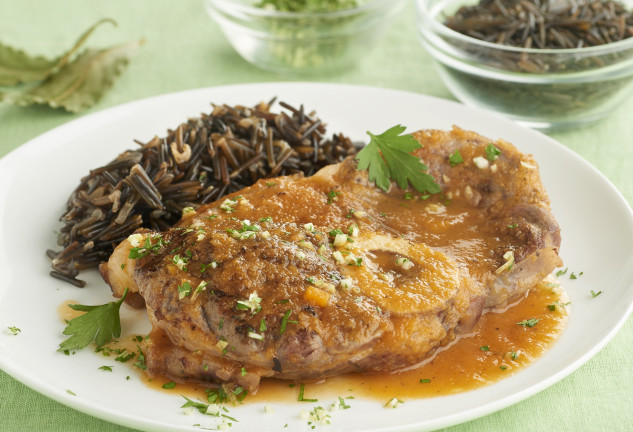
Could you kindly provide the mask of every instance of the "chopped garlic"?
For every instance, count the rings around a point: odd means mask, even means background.
[[[489,161],[483,157],[482,156],[478,156],[478,157],[473,158],[473,163],[480,169],[485,169],[489,167]]]
[[[315,249],[314,245],[310,242],[305,240],[303,240],[298,243],[298,246],[304,249],[314,251]]]
[[[343,246],[347,244],[347,238],[348,238],[346,234],[336,234],[336,236],[333,242],[333,244],[335,247],[339,247]]]
[[[393,276],[389,274],[383,273],[379,273],[378,276],[381,279],[387,282],[392,282],[393,280]]]
[[[335,251],[332,255],[337,265],[344,265],[346,264],[345,259],[340,251]]]
[[[269,231],[264,231],[260,233],[260,234],[262,238],[266,239],[270,238],[270,234],[271,235]]]
[[[300,260],[304,260],[306,259],[306,255],[303,251],[297,250],[295,253],[295,257]]]
[[[141,243],[144,239],[144,236],[141,234],[133,234],[128,237],[128,241],[129,241],[132,247],[139,247]]]
[[[250,309],[253,314],[257,313],[261,308],[260,304],[262,299],[258,296],[256,292],[252,292],[249,296],[248,300],[238,300],[237,303],[240,309]]]
[[[387,408],[396,408],[398,405],[403,403],[403,401],[397,398],[393,398],[384,405]]]
[[[504,271],[506,270],[510,271],[512,268],[514,264],[515,260],[514,256],[513,251],[506,251],[508,252],[504,253],[503,257],[506,262],[495,271],[495,274],[499,275],[500,274]]]
[[[345,290],[348,290],[353,288],[353,278],[352,280],[349,276],[348,278],[342,279],[340,282],[341,288]]]
[[[258,340],[262,340],[264,339],[263,335],[253,332],[248,332],[248,337]]]
[[[265,405],[264,408],[264,412],[268,414],[270,414],[274,413],[274,411],[271,405]]]
[[[218,415],[220,411],[220,408],[218,404],[212,403],[214,404],[209,404],[209,405],[206,410],[205,414],[217,416],[215,415]]]
[[[320,279],[316,279],[313,277],[308,277],[307,281],[318,287],[323,289],[328,292],[332,293],[336,292],[335,286],[332,284],[328,282],[326,282]]]
[[[220,209],[221,209],[228,213],[235,211],[235,206],[237,205],[238,201],[235,199],[226,198],[223,202],[220,207]]]
[[[310,232],[314,232],[315,231],[315,227],[314,227],[313,223],[310,222],[303,225],[304,229]]]
[[[441,214],[445,212],[447,208],[443,205],[438,203],[429,203],[425,208],[426,211],[431,214]]]
[[[397,259],[396,260],[396,265],[400,267],[404,270],[408,270],[412,268],[413,266],[413,262],[407,258],[402,257]]]
[[[353,212],[353,216],[359,219],[362,219],[366,217],[367,215],[367,213],[363,211],[358,211]]]
[[[491,172],[495,173],[497,170],[497,164],[492,164],[490,167]]]
[[[357,258],[353,253],[349,253],[345,258],[345,264],[349,264],[353,263],[356,264],[357,260]]]
[[[359,229],[357,225],[354,224],[349,227],[349,235],[354,238],[357,238],[359,234]]]
[[[221,340],[217,342],[216,347],[221,351],[225,349],[228,345],[228,342],[223,340]]]
[[[529,164],[525,162],[522,161],[520,162],[521,166],[522,166],[528,169],[536,169],[537,167],[533,165]]]

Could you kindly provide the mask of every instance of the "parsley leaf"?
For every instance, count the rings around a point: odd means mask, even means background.
[[[486,156],[487,159],[492,162],[496,160],[497,158],[501,153],[501,151],[495,146],[491,143],[489,143],[485,150]]]
[[[528,319],[515,323],[524,327],[533,327],[541,320],[539,319],[531,318],[533,319]]]
[[[449,162],[452,167],[453,167],[463,162],[464,160],[458,150],[455,150],[449,157]]]
[[[409,134],[401,135],[406,128],[398,124],[379,135],[367,132],[371,138],[370,143],[359,152],[356,157],[359,170],[368,170],[369,179],[386,192],[390,186],[390,180],[394,180],[401,189],[407,189],[409,182],[418,192],[439,193],[440,188],[431,175],[424,172],[428,169],[417,157],[410,153],[422,145]]]
[[[70,320],[62,333],[66,335],[71,335],[71,337],[62,342],[58,351],[62,351],[80,349],[86,347],[90,342],[94,340],[97,346],[100,347],[110,342],[113,337],[119,337],[121,333],[121,328],[119,312],[120,307],[128,292],[127,287],[124,293],[120,300],[97,306],[89,306],[77,304],[69,304],[68,306],[74,310],[87,312],[86,313]]]

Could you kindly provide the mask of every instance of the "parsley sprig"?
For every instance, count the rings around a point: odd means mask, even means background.
[[[440,193],[440,188],[432,176],[426,173],[428,167],[421,162],[419,158],[410,153],[423,146],[409,134],[403,134],[406,127],[397,125],[378,135],[367,132],[371,138],[370,143],[359,152],[356,157],[359,170],[368,170],[369,180],[385,191],[389,190],[391,180],[394,180],[401,189],[407,189],[409,182],[419,193]]]
[[[121,328],[119,311],[121,305],[128,293],[127,287],[124,293],[120,300],[102,305],[94,306],[90,306],[78,304],[70,304],[67,306],[76,311],[84,311],[86,313],[68,321],[67,326],[62,333],[71,336],[61,343],[58,351],[66,351],[80,349],[84,348],[94,340],[97,346],[100,347],[110,342],[113,337],[119,337],[121,333]]]

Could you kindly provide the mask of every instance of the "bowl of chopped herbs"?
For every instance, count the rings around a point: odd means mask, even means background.
[[[633,0],[417,0],[418,26],[421,42],[434,59],[444,83],[455,96],[465,103],[495,111],[533,128],[547,130],[577,127],[605,117],[631,95],[633,88]]]
[[[228,41],[241,56],[249,62],[261,68],[284,74],[297,75],[310,75],[336,73],[355,66],[383,34],[390,20],[403,6],[405,0],[204,0],[206,10],[220,27]]]

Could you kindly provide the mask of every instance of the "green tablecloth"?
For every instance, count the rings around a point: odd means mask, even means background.
[[[119,23],[118,28],[101,28],[89,42],[98,47],[145,37],[146,43],[123,76],[92,112],[133,100],[180,90],[237,83],[283,81],[289,78],[259,70],[242,60],[230,47],[215,24],[207,17],[200,0],[173,1],[165,0],[106,1],[64,0],[53,2],[41,0],[0,0],[0,41],[51,57],[69,47],[83,30],[100,18],[112,17]],[[633,358],[630,346],[633,339],[633,319],[629,319],[623,328],[605,348],[579,370],[548,389],[524,401],[494,414],[448,429],[452,431],[624,431],[633,430]],[[368,85],[406,90],[444,98],[452,98],[432,66],[429,55],[418,44],[413,3],[409,4],[374,52],[358,69],[333,77],[316,77],[320,81]],[[608,118],[594,125],[551,135],[592,163],[614,183],[629,202],[633,202],[633,99],[629,100]],[[122,431],[127,429],[80,413],[42,396],[0,371],[0,431]],[[15,108],[0,104],[0,157],[43,132],[81,116],[43,107]]]

